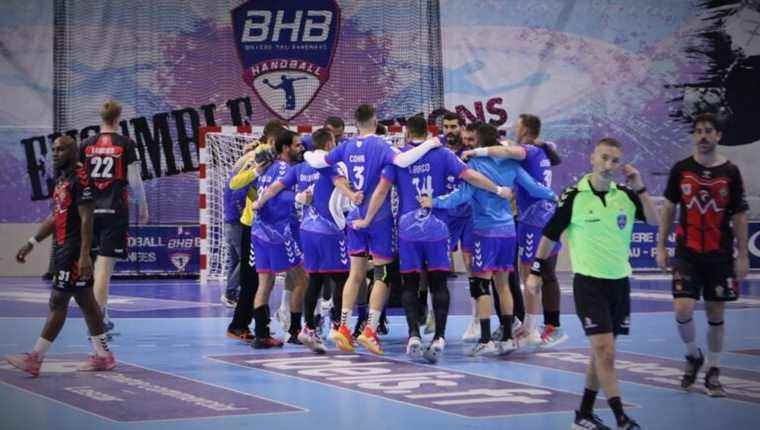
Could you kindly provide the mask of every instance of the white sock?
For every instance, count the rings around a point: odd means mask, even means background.
[[[688,342],[690,343],[686,343],[687,353],[688,356],[696,358],[699,357],[699,351],[696,342]]]
[[[536,328],[540,315],[534,314],[526,314],[524,323],[527,334],[531,332]]]
[[[290,298],[292,294],[292,291],[283,290],[282,297],[281,295],[281,300],[280,309],[284,310],[289,311],[290,307],[289,302],[290,304]]]
[[[723,350],[724,340],[724,333],[725,327],[723,321],[717,322],[708,321],[707,340],[708,347],[707,362],[707,367],[719,367],[719,362],[721,351]]]
[[[368,326],[374,331],[376,330],[379,324],[380,319],[382,312],[383,311],[379,310],[370,309],[369,311],[368,322]]]
[[[91,336],[90,339],[92,344],[95,351],[98,356],[109,356],[109,350],[107,342],[107,336],[104,332],[103,334],[96,336]]]
[[[53,343],[41,337],[39,337],[36,342],[34,346],[32,351],[36,353],[41,357],[44,357]]]
[[[706,363],[708,369],[712,367],[719,367],[720,361],[720,357],[721,353],[720,352],[716,352],[708,351],[706,358],[707,358]]]
[[[341,325],[345,325],[346,326],[348,325],[348,321],[352,316],[352,309],[350,308],[342,308],[341,311]]]

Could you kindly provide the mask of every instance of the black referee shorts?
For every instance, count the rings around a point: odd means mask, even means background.
[[[587,336],[599,334],[611,333],[616,336],[629,334],[630,316],[630,286],[628,278],[614,279],[604,279],[587,276],[575,273],[573,281],[573,289],[576,312]]]

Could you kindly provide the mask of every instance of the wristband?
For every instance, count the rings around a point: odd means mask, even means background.
[[[644,193],[647,192],[647,187],[645,186],[635,192],[637,193],[635,194],[640,195]]]
[[[474,151],[473,149],[475,156],[479,157],[483,157],[488,156],[488,149],[486,148],[481,148],[483,147],[479,148],[475,148]]]
[[[543,266],[545,263],[545,259],[538,258],[534,258],[530,268],[530,274],[535,275],[540,277],[541,275],[542,270]]]
[[[34,246],[40,243],[39,242],[35,237],[36,236],[33,236],[28,239],[28,243],[33,246]]]

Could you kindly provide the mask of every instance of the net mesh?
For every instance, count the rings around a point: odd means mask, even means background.
[[[205,193],[206,209],[201,211],[200,222],[206,228],[206,239],[202,245],[201,254],[205,254],[207,263],[206,270],[202,268],[201,278],[204,282],[209,281],[224,281],[227,273],[227,265],[228,247],[224,238],[224,204],[223,197],[226,183],[235,163],[243,154],[243,149],[246,144],[257,141],[262,134],[263,127],[252,127],[252,133],[243,133],[211,132],[206,134],[205,141],[206,150],[201,157],[201,162],[205,164],[206,177],[201,186],[201,193]],[[393,132],[385,136],[394,146],[401,147],[404,142],[404,135],[400,132]],[[399,203],[394,188],[392,195],[393,206],[396,211]],[[348,132],[343,135],[349,137],[356,135],[352,132]]]
[[[181,224],[198,222],[197,142],[199,127],[226,124],[240,125],[232,114],[236,110],[243,114],[237,118],[253,124],[265,124],[273,115],[244,81],[232,29],[230,10],[244,3],[240,0],[175,0],[86,2],[70,0],[56,0],[55,61],[55,131],[79,130],[99,123],[98,109],[105,99],[114,98],[123,104],[123,131],[136,141],[145,162],[146,186],[151,223]],[[377,106],[379,119],[391,119],[432,111],[442,106],[443,100],[438,0],[404,0],[389,2],[337,0],[341,13],[341,29],[328,80],[303,113],[292,120],[293,124],[320,124],[329,116],[335,115],[349,119],[358,104],[369,103]],[[189,163],[183,155],[178,142],[182,135],[190,136]],[[137,119],[142,117],[148,133],[135,134]],[[214,104],[213,116],[199,107]],[[279,83],[279,76],[270,83]]]

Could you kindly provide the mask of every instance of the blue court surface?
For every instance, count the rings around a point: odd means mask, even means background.
[[[280,350],[257,351],[224,335],[232,312],[219,304],[220,286],[200,287],[196,281],[139,280],[113,282],[110,306],[118,334],[111,343],[119,364],[113,372],[81,373],[74,369],[90,350],[82,318],[72,300],[68,323],[47,357],[41,377],[33,379],[3,363],[0,369],[0,429],[246,429],[311,428],[372,430],[414,428],[569,429],[582,392],[588,345],[573,310],[567,275],[563,279],[563,326],[571,338],[554,350],[519,351],[505,357],[471,358],[465,355],[470,346],[460,340],[470,316],[465,277],[451,281],[452,311],[447,331],[448,345],[443,359],[435,366],[409,361],[404,354],[407,326],[398,311],[392,312],[390,334],[382,338],[387,354],[381,358],[359,350],[354,355],[333,351],[318,357],[304,348],[288,345]],[[618,340],[618,374],[628,413],[647,429],[760,429],[760,279],[756,275],[745,283],[740,301],[727,307],[726,353],[722,357],[722,380],[729,397],[715,400],[699,392],[686,393],[679,389],[684,350],[675,328],[668,281],[661,276],[640,276],[633,281],[632,335]],[[0,355],[29,351],[43,326],[49,292],[46,283],[36,278],[1,278],[0,287]],[[701,311],[696,316],[699,343],[705,348],[706,321]],[[601,398],[596,410],[608,425],[615,421]],[[279,302],[279,287],[272,298],[273,309]]]

